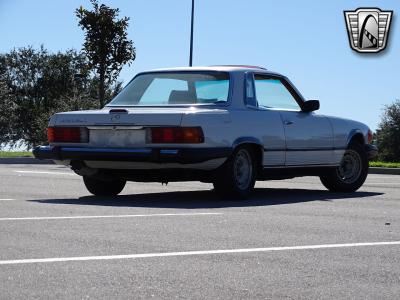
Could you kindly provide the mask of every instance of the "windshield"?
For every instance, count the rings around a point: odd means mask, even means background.
[[[146,73],[139,75],[135,78],[111,101],[109,105],[114,106],[128,106],[132,105],[147,106],[156,106],[190,104],[201,104],[224,103],[228,101],[229,87],[229,74],[225,72],[161,72],[157,73]]]

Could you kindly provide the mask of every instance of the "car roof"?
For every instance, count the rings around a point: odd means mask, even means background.
[[[235,72],[252,72],[263,73],[273,75],[283,76],[284,75],[274,72],[270,71],[265,68],[257,66],[245,65],[214,65],[212,66],[205,66],[185,67],[163,68],[159,69],[155,69],[143,72],[143,73],[152,72],[163,72],[186,71],[214,71]]]

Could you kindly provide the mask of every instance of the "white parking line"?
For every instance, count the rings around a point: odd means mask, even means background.
[[[370,183],[372,182],[367,182],[366,185],[394,185],[399,183],[395,183],[393,182],[394,183],[386,182],[374,182]]]
[[[0,201],[13,201],[16,199],[6,198],[0,198]]]
[[[146,214],[124,215],[99,215],[77,216],[71,216],[49,217],[10,217],[0,218],[0,221],[18,221],[23,220],[21,221],[28,220],[53,220],[76,219],[90,219],[113,218],[124,218],[147,217],[153,217],[176,216],[192,216],[215,215],[221,215],[224,213],[166,213],[162,214]]]
[[[0,261],[0,265],[26,264],[39,263],[65,262],[74,261],[112,260],[129,259],[164,257],[189,256],[222,254],[248,253],[257,252],[287,251],[292,250],[328,249],[337,248],[361,247],[370,246],[397,245],[400,245],[400,241],[392,241],[390,242],[379,242],[359,243],[337,244],[310,245],[302,246],[275,247],[263,248],[228,249],[226,250],[214,250],[196,251],[176,252],[153,253],[137,254],[119,255],[97,256],[75,257],[46,258],[32,259],[1,260]]]
[[[35,174],[44,174],[61,175],[77,175],[74,173],[60,172],[56,172],[50,171],[52,172],[44,171],[35,171],[19,170],[14,171],[18,173]]]

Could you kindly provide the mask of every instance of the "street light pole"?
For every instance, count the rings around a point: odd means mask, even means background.
[[[190,53],[189,64],[190,68],[192,66],[193,56],[193,36],[194,18],[194,0],[192,0],[191,18],[191,27],[190,44]]]

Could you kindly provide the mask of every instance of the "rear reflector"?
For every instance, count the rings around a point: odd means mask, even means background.
[[[71,143],[84,143],[88,142],[89,138],[89,136],[88,129],[84,127],[49,127],[47,131],[48,141],[52,143],[52,142]]]
[[[152,127],[151,130],[151,142],[154,143],[204,143],[204,135],[201,127]]]

